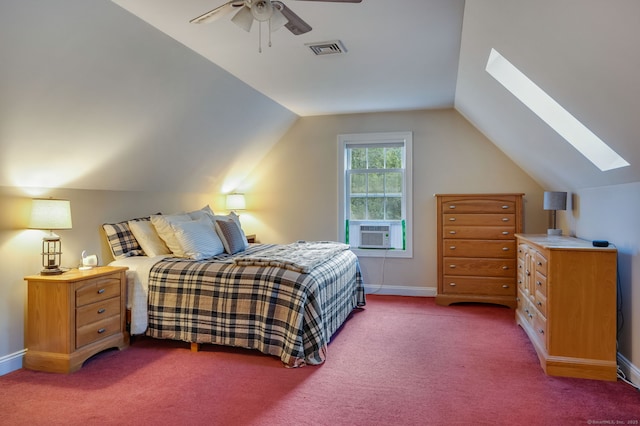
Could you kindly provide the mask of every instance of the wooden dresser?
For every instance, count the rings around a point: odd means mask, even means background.
[[[516,321],[526,332],[536,351],[542,367],[548,375],[616,381],[617,376],[616,351],[616,300],[617,252],[615,248],[594,248],[591,242],[570,237],[518,234],[518,305],[516,311]]]
[[[84,271],[72,270],[59,275],[48,276],[36,275],[24,277],[28,285],[28,305],[26,335],[27,351],[24,360],[24,368],[51,372],[68,373],[78,370],[87,359],[99,352],[111,348],[125,349],[129,343],[129,336],[125,329],[126,267],[117,267],[103,266]]]
[[[522,231],[522,199],[524,194],[437,194],[438,284],[436,303],[440,305],[447,305],[458,302],[480,302],[500,304],[516,308],[516,247],[515,234]]]

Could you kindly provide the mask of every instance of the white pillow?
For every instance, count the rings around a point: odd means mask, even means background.
[[[236,223],[241,233],[244,246],[244,249],[248,248],[249,246],[246,236],[242,228],[239,217],[235,212],[231,212],[227,215],[213,215],[214,225],[216,221],[227,221],[231,219]]]
[[[179,257],[185,257],[184,253],[180,244],[175,237],[171,224],[179,222],[186,222],[192,220],[190,216],[186,214],[177,214],[173,215],[151,215],[151,222],[155,228],[159,236],[164,242],[173,255]]]
[[[198,220],[204,218],[208,219],[212,225],[213,226],[215,222],[214,219],[214,213],[208,204],[207,206],[206,206],[199,210],[192,211],[187,213],[191,218],[193,220]]]
[[[171,252],[164,242],[159,236],[154,226],[151,221],[129,221],[128,224],[131,231],[146,255],[151,257],[159,255],[171,254]]]
[[[196,260],[206,259],[224,252],[224,246],[218,235],[211,224],[209,219],[205,218],[200,220],[185,222],[176,222],[171,224],[175,236],[182,248],[184,256]]]

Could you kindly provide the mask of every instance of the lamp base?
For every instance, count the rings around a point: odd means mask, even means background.
[[[551,236],[561,236],[562,234],[562,230],[560,229],[548,229],[547,232],[548,235]]]
[[[53,275],[59,275],[63,273],[64,271],[58,268],[44,268],[40,273],[40,275],[46,275],[44,276]]]

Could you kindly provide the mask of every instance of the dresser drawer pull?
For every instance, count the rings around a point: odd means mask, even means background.
[[[451,286],[454,287],[456,286],[456,283],[452,282],[448,284]]]
[[[509,285],[505,284],[501,286],[503,287],[501,288],[506,288],[504,289],[509,288]]]
[[[105,291],[105,289],[103,288],[101,289],[100,289],[96,292],[99,294],[103,294]]]
[[[455,209],[457,207],[454,205],[449,205],[450,210],[451,209]]]
[[[531,275],[529,270],[525,270],[527,271],[525,272],[527,276],[530,276]]]
[[[503,223],[504,222],[507,222],[511,219],[507,218],[502,218]]]
[[[509,266],[505,266],[507,265],[503,266],[502,267],[503,270],[508,270],[509,268]]]
[[[504,205],[503,204],[502,209],[507,209],[510,207],[508,205]]]
[[[502,235],[509,235],[509,232],[508,231],[504,231],[503,230]]]
[[[449,231],[450,234],[456,234],[456,231]]]
[[[540,281],[536,281],[536,285],[538,286],[542,286],[542,283]]]
[[[537,304],[537,306],[542,306],[542,302],[538,301]]]
[[[503,247],[502,250],[505,251],[509,251],[509,248],[507,247]]]
[[[542,266],[542,264],[539,260],[537,263],[538,266]]]
[[[96,312],[99,314],[103,314],[106,310],[105,308],[101,308]]]
[[[455,250],[456,248],[456,246],[450,246],[450,250]]]
[[[106,330],[105,328],[99,328],[101,329],[97,330],[98,335],[99,334],[103,334]]]
[[[454,264],[452,264],[448,266],[452,269],[455,269],[456,267],[456,265]]]
[[[540,334],[544,334],[544,330],[542,329],[538,329],[538,331]]]
[[[532,316],[534,315],[530,314],[527,316],[532,319],[534,317]]]
[[[449,221],[456,221],[456,218],[454,217],[450,218],[449,217]]]

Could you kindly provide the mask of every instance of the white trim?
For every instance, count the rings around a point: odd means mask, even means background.
[[[633,383],[636,387],[640,386],[640,369],[634,365],[620,353],[618,351],[617,355],[617,359],[619,367],[623,372],[628,380]]]
[[[4,375],[17,370],[21,369],[23,364],[23,358],[27,350],[24,349],[17,352],[0,357],[0,376]]]
[[[359,257],[413,258],[413,219],[412,194],[413,190],[412,177],[412,162],[413,154],[412,149],[413,135],[411,131],[401,131],[399,132],[386,132],[343,134],[338,135],[338,158],[340,175],[338,181],[338,232],[337,241],[345,242],[345,181],[344,173],[346,164],[345,151],[347,144],[363,144],[379,142],[403,141],[405,149],[405,204],[406,214],[405,223],[407,232],[405,236],[406,250],[374,250],[352,249]]]
[[[437,292],[437,287],[422,287],[402,286],[374,285],[364,285],[366,295],[367,294],[390,295],[401,296],[424,297],[435,297]]]

